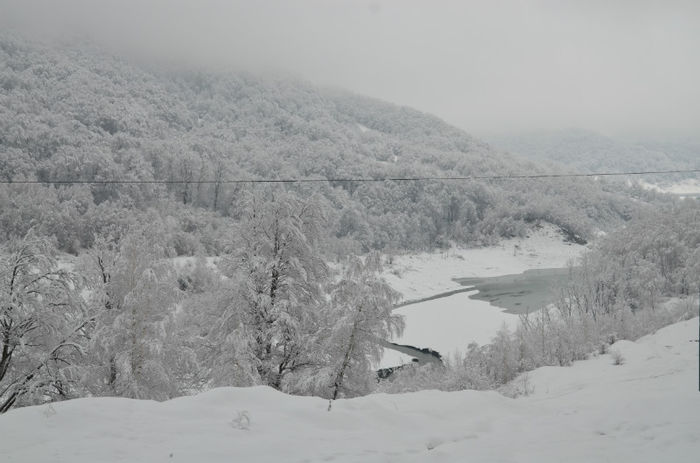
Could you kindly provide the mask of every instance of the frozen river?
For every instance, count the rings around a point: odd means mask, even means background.
[[[558,296],[559,288],[566,282],[569,272],[569,268],[552,268],[548,269],[537,269],[527,270],[519,274],[480,278],[458,278],[454,280],[462,285],[478,290],[478,293],[470,295],[470,298],[489,302],[492,305],[503,309],[510,313],[521,314],[538,310],[555,301]]]
[[[464,288],[437,294],[420,300],[406,302],[394,311],[405,317],[406,327],[402,336],[392,340],[396,344],[432,349],[443,355],[450,355],[456,351],[464,352],[470,343],[487,344],[503,326],[514,329],[521,314],[538,310],[555,301],[558,296],[558,289],[567,279],[568,269],[564,268],[527,270],[519,274],[480,278],[455,278]],[[410,361],[410,348],[403,347],[400,353],[387,351],[380,366],[385,367]],[[416,357],[425,362],[425,353],[421,357],[416,351]]]

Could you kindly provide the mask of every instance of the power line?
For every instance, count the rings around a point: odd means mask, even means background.
[[[685,173],[700,173],[700,169],[690,169],[688,170],[640,171],[620,172],[578,173],[519,174],[499,175],[450,176],[400,177],[360,178],[332,178],[272,179],[237,179],[215,180],[82,180],[78,179],[54,180],[0,180],[0,184],[53,184],[57,185],[80,184],[96,184],[100,185],[125,184],[143,185],[148,184],[250,184],[265,183],[269,184],[284,183],[288,184],[299,183],[314,183],[389,182],[443,181],[494,180],[525,179],[603,177],[620,176],[656,175]]]

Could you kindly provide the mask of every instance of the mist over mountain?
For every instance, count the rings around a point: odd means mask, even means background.
[[[602,172],[652,171],[695,169],[700,168],[700,141],[692,138],[634,138],[622,139],[605,136],[595,132],[581,129],[569,129],[565,130],[547,130],[510,134],[497,135],[487,138],[493,146],[538,162],[553,162],[569,168],[573,171],[591,173]],[[660,176],[646,175],[644,179],[660,183],[668,183],[697,174],[676,174]]]
[[[157,214],[172,226],[166,227],[179,255],[204,247],[211,253],[221,249],[227,224],[241,215],[241,200],[246,194],[267,195],[286,189],[301,197],[317,196],[327,214],[327,229],[332,239],[361,250],[380,248],[427,249],[453,242],[481,244],[523,234],[539,220],[559,225],[570,236],[586,240],[598,229],[609,229],[634,216],[647,200],[660,200],[651,193],[618,193],[619,186],[585,179],[543,179],[389,182],[330,181],[322,184],[260,185],[227,181],[245,179],[370,179],[377,178],[481,176],[552,172],[537,164],[496,150],[433,116],[338,89],[320,88],[288,76],[206,72],[198,69],[162,68],[132,62],[88,46],[52,46],[29,42],[13,35],[0,37],[0,174],[5,181],[39,180],[49,185],[3,185],[0,190],[0,235],[6,238],[22,236],[33,227],[57,238],[61,248],[74,251],[91,245],[96,235],[124,227],[141,213]],[[50,182],[75,180],[98,183],[59,186]],[[108,183],[112,180],[165,183],[127,185]]]

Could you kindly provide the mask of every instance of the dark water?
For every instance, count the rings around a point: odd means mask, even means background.
[[[468,296],[473,299],[486,301],[495,306],[505,309],[507,313],[521,314],[538,310],[555,301],[559,294],[559,290],[567,280],[569,272],[568,268],[545,269],[527,270],[521,274],[505,275],[496,277],[474,278],[459,278],[453,280],[460,284],[478,290],[477,294]]]

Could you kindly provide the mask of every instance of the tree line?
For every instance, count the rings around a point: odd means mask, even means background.
[[[241,224],[232,234],[229,250],[216,262],[202,257],[182,263],[168,259],[148,225],[131,228],[117,240],[114,236],[97,237],[92,248],[68,267],[56,259],[56,251],[47,239],[33,235],[3,245],[0,269],[0,412],[15,406],[83,396],[114,396],[162,400],[214,386],[264,384],[286,392],[332,398],[368,393],[374,380],[369,363],[382,353],[378,342],[402,331],[402,320],[391,312],[398,295],[378,276],[381,268],[378,254],[344,260],[332,271],[316,247],[321,237],[322,212],[313,201],[303,202],[288,194],[277,194],[265,200],[250,196]]]

